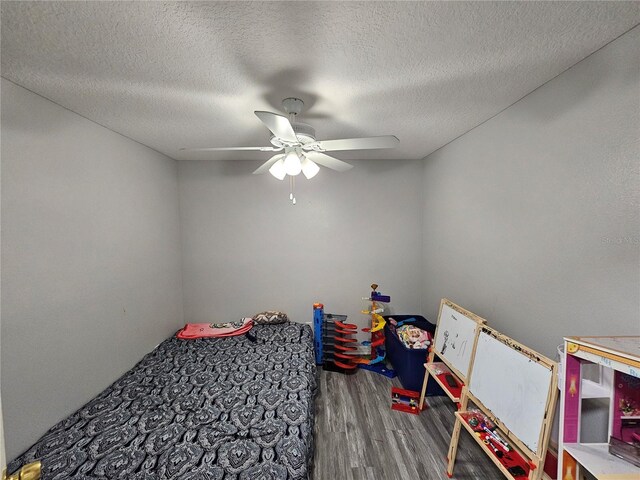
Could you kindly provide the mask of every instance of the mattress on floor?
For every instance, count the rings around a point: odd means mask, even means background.
[[[314,399],[316,380],[312,332],[309,326],[295,323],[277,325],[256,325],[249,333],[255,335],[255,343],[247,336],[191,340],[167,339],[112,385],[79,410],[55,426],[28,450],[8,465],[9,473],[36,459],[41,459],[43,466],[42,480],[79,479],[125,479],[130,480],[307,479],[313,452]]]

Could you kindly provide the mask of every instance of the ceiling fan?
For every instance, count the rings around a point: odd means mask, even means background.
[[[309,180],[319,172],[319,165],[341,172],[351,169],[352,165],[328,155],[323,152],[337,151],[392,148],[399,144],[398,138],[392,135],[358,138],[317,141],[315,134],[315,129],[310,125],[304,123],[296,122],[296,116],[303,110],[304,102],[299,98],[287,98],[282,101],[283,108],[290,118],[278,114],[264,111],[254,111],[256,115],[272,133],[270,140],[272,146],[260,147],[221,147],[180,149],[184,151],[249,151],[282,152],[273,156],[252,173],[262,174],[268,171],[275,177],[281,180],[287,175],[294,177],[302,173]],[[295,202],[292,192],[290,198]]]

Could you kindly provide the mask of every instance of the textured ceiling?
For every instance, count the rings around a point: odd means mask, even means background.
[[[251,152],[190,154],[177,151],[182,146],[267,146],[269,134],[252,112],[256,110],[280,111],[280,100],[288,96],[300,96],[309,108],[299,118],[315,126],[318,139],[395,134],[402,140],[399,148],[390,151],[338,152],[336,156],[343,159],[362,158],[416,159],[422,158],[495,114],[640,22],[640,2],[231,2],[1,2],[2,35],[1,58],[2,76],[113,130],[177,159],[268,159],[269,153]]]

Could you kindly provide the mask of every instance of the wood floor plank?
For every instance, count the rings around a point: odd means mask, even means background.
[[[352,475],[354,480],[379,480],[380,477],[377,477],[374,467],[357,467],[352,469]]]
[[[446,473],[446,457],[454,421],[454,404],[445,397],[428,397],[429,408],[418,416],[391,410],[391,386],[402,386],[396,378],[392,380],[369,371],[361,370],[352,375],[345,375],[320,369],[316,405],[315,446],[313,480],[448,480]],[[460,480],[498,480],[504,478],[500,472],[469,435],[463,432],[460,439],[460,445],[453,478]]]

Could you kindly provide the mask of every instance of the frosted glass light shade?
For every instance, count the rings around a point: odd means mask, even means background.
[[[295,151],[291,151],[285,156],[284,161],[284,167],[286,174],[293,176],[300,174],[302,170],[300,159]]]
[[[283,180],[287,173],[285,169],[284,163],[283,159],[280,159],[270,167],[269,172],[276,178],[280,180]]]
[[[302,172],[307,179],[311,179],[318,173],[320,169],[318,165],[314,162],[310,160],[305,156],[301,163]]]

